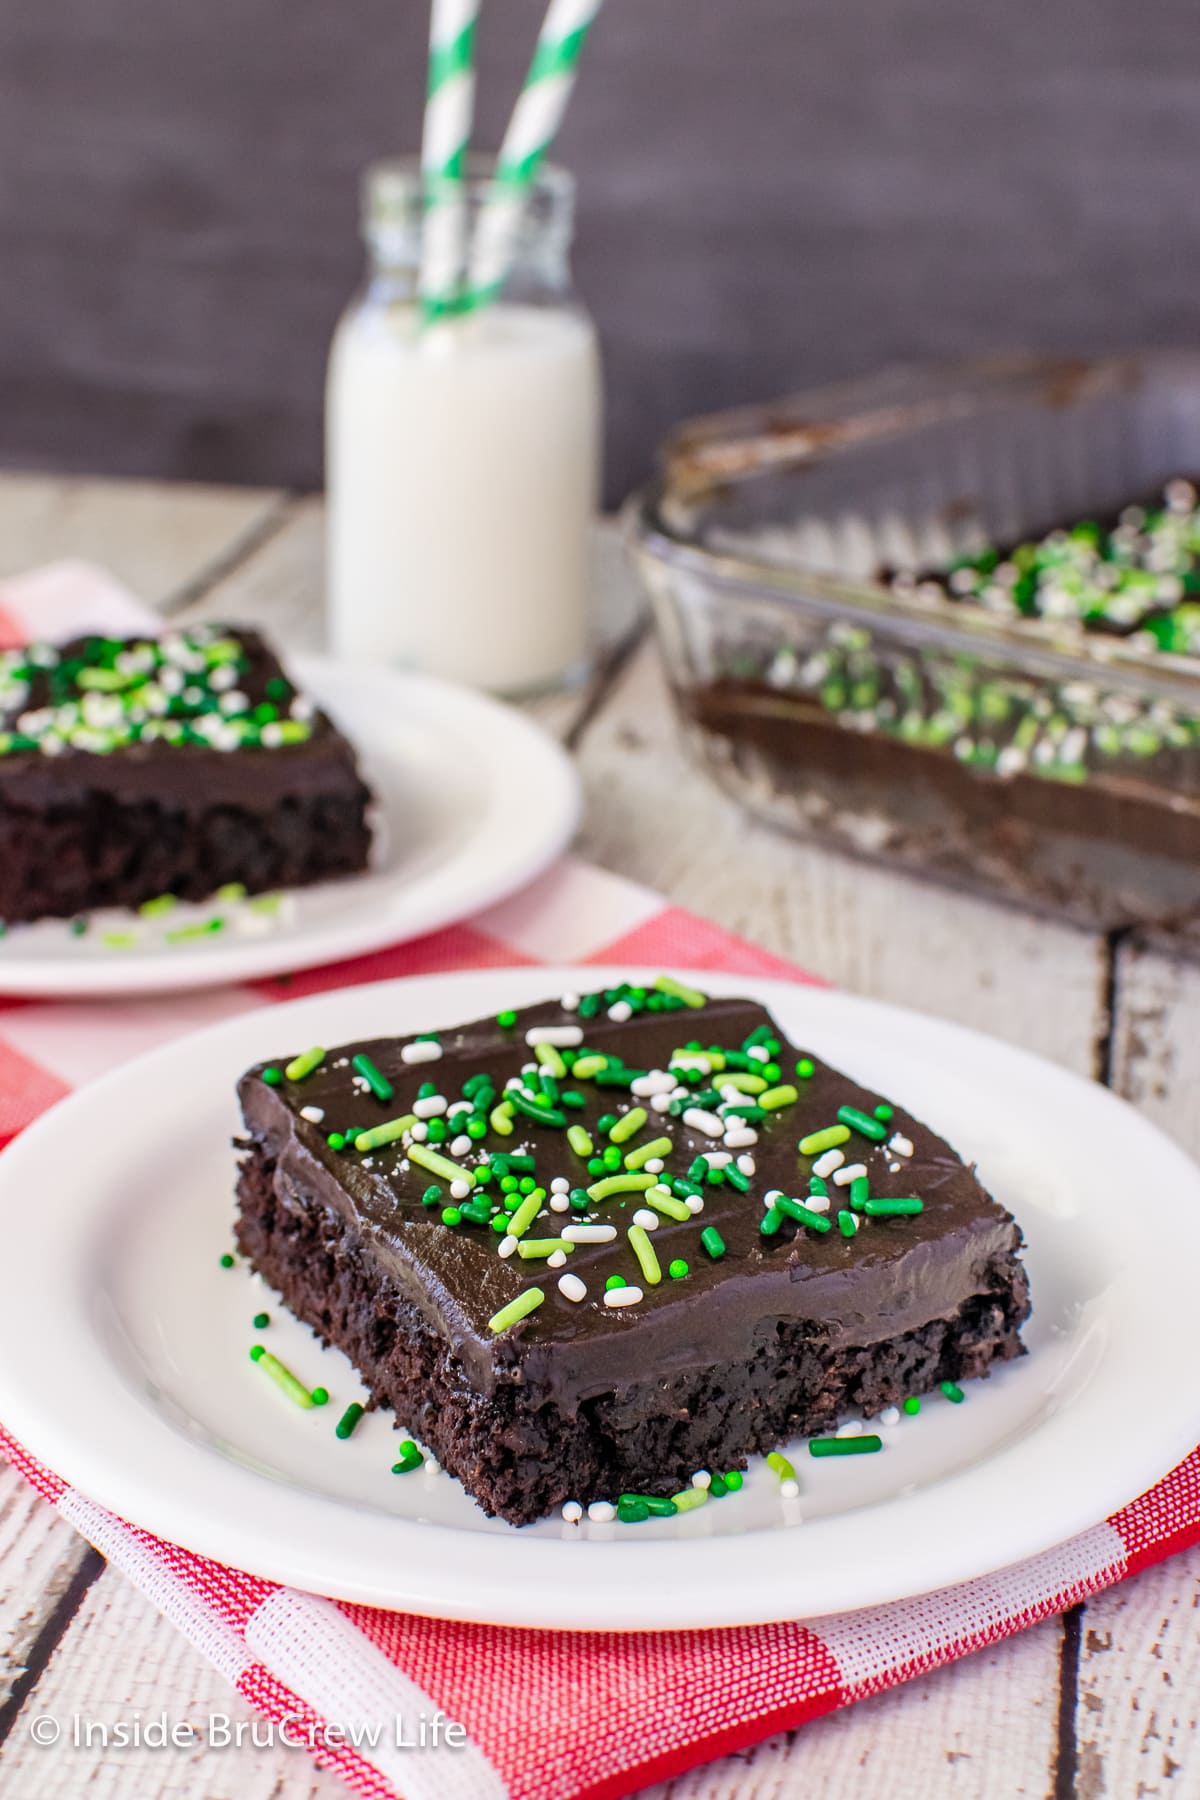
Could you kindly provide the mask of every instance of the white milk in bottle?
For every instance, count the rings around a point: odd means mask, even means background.
[[[581,671],[586,661],[588,540],[598,496],[601,420],[599,361],[593,325],[571,296],[567,271],[574,186],[562,171],[544,170],[535,185],[515,249],[512,272],[499,299],[461,317],[425,323],[415,297],[423,196],[416,167],[388,163],[370,171],[366,189],[366,232],[371,261],[369,285],[340,321],[331,353],[326,404],[330,634],[336,654],[398,665],[512,694],[552,686]],[[470,184],[468,206],[479,207],[483,184]]]

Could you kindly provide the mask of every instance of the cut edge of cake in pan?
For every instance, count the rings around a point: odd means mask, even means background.
[[[790,1043],[755,1001],[707,998],[664,977],[507,1012],[448,1031],[312,1051],[247,1072],[239,1088],[246,1128],[238,1188],[238,1246],[298,1317],[351,1357],[376,1403],[390,1408],[488,1512],[522,1525],[569,1502],[674,1496],[696,1472],[741,1470],[750,1455],[831,1430],[847,1412],[863,1418],[1022,1353],[1019,1331],[1030,1310],[1019,1227],[944,1141],[911,1115]]]

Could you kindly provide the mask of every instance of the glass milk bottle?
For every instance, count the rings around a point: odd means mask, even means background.
[[[511,694],[548,688],[580,674],[587,658],[588,541],[599,489],[602,402],[595,329],[571,293],[568,257],[573,223],[574,181],[557,168],[540,171],[512,246],[510,271],[498,299],[466,315],[425,323],[416,297],[425,193],[416,163],[378,164],[366,176],[364,222],[369,261],[368,284],[339,322],[331,351],[326,400],[329,619],[332,646],[339,656],[406,667]],[[467,183],[467,214],[473,221],[486,198],[486,180]]]

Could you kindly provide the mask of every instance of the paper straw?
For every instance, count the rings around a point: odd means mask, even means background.
[[[465,303],[472,307],[484,304],[496,295],[510,269],[518,232],[532,182],[560,126],[572,92],[583,46],[603,0],[551,0],[527,76],[499,152],[494,191],[479,218]]]
[[[424,118],[421,164],[425,199],[419,289],[424,316],[432,319],[456,307],[463,273],[466,247],[465,173],[473,117],[475,81],[474,46],[479,0],[432,0],[428,88]]]

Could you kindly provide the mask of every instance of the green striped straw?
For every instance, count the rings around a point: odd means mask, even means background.
[[[423,317],[428,321],[457,310],[466,254],[466,217],[465,190],[466,160],[473,119],[475,82],[474,46],[479,0],[432,0],[428,88],[424,118],[421,163],[425,201],[419,286]]]
[[[480,307],[496,297],[509,271],[527,198],[538,170],[560,126],[574,86],[583,45],[603,0],[551,0],[536,46],[532,62],[499,153],[493,192],[480,214],[471,258],[468,288],[463,303],[466,308]]]

